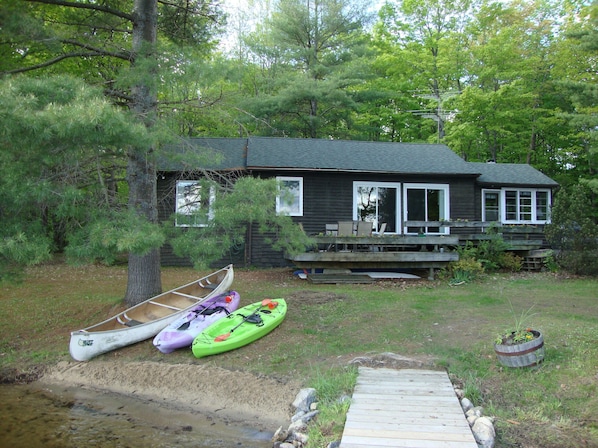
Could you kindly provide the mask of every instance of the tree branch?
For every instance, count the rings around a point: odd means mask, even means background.
[[[14,74],[18,73],[22,73],[46,67],[50,66],[59,62],[64,59],[80,57],[88,57],[105,56],[105,53],[89,52],[82,52],[78,53],[71,53],[59,56],[55,58],[42,63],[27,67],[22,67],[17,69],[0,72],[0,75]]]
[[[103,12],[111,15],[119,17],[132,22],[134,21],[133,15],[125,13],[119,10],[107,7],[100,4],[87,3],[83,3],[59,0],[24,0],[29,2],[38,3],[68,7],[82,9],[86,9]]]
[[[132,61],[132,53],[127,51],[116,52],[112,52],[98,48],[88,44],[82,43],[72,39],[64,39],[60,41],[60,42],[83,48],[92,52],[121,59],[128,61]]]

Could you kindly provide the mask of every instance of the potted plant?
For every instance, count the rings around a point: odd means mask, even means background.
[[[541,331],[534,329],[527,325],[527,321],[535,314],[530,314],[533,306],[514,319],[515,323],[514,327],[507,330],[497,336],[494,343],[494,349],[499,362],[503,365],[509,367],[527,367],[539,365],[543,361],[545,356],[544,339]],[[511,311],[514,311],[511,303]]]

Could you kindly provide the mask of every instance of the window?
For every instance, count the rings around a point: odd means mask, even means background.
[[[390,233],[400,233],[400,227],[396,224],[400,222],[400,217],[399,194],[400,184],[393,183],[354,182],[354,208],[353,217],[357,220],[372,222],[374,231],[378,231],[383,223],[386,223],[385,232]]]
[[[279,184],[279,193],[276,199],[276,210],[277,214],[283,214],[291,216],[303,216],[303,178],[299,177],[276,177]]]
[[[207,226],[210,219],[212,219],[212,206],[215,196],[215,188],[199,181],[177,181],[176,188],[176,199],[175,212],[176,214],[175,225],[179,227],[203,227]]]
[[[550,197],[549,190],[540,190],[528,189],[524,190],[514,189],[503,189],[504,197],[504,213],[503,222],[508,223],[548,223],[549,217]]]
[[[440,221],[449,219],[449,186],[438,184],[405,184],[404,194],[405,196],[404,205],[405,209],[404,213],[407,221]],[[421,226],[423,227],[406,227],[406,233],[416,233],[423,232],[427,234],[449,234],[449,227]]]
[[[496,221],[506,223],[544,223],[549,222],[550,194],[550,190],[520,189],[506,189],[500,190],[482,190],[482,221]]]
[[[500,206],[500,200],[501,192],[498,190],[482,190],[482,221],[500,221],[501,217]]]

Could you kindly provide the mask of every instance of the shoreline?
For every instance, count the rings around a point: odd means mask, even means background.
[[[286,382],[265,376],[259,376],[243,371],[232,371],[221,368],[195,364],[171,364],[149,361],[121,362],[96,361],[89,363],[83,363],[62,361],[57,364],[49,367],[36,382],[40,384],[87,388],[94,390],[105,391],[148,401],[155,405],[187,411],[191,410],[258,429],[273,432],[279,427],[287,425],[292,415],[291,405],[302,386],[297,382]]]

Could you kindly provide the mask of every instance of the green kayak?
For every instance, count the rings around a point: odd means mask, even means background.
[[[218,320],[200,333],[194,340],[192,344],[192,353],[198,358],[221,353],[242,347],[264,336],[269,333],[283,322],[287,309],[287,305],[285,299],[266,299],[260,302],[256,302],[239,309],[225,318]]]

